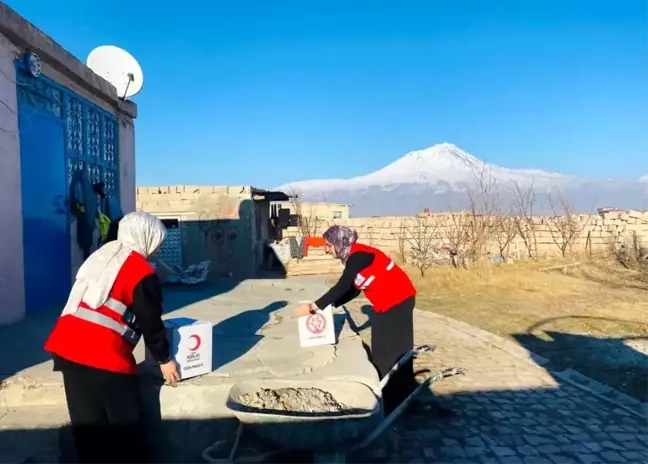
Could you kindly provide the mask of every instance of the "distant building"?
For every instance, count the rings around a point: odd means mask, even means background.
[[[316,219],[319,221],[325,221],[329,222],[338,219],[349,219],[350,211],[350,206],[346,204],[319,202],[306,202],[300,203],[292,202],[281,205],[282,208],[289,208],[292,214],[300,214],[307,219]]]
[[[0,239],[0,325],[9,324],[37,312],[47,311],[60,312],[67,299],[75,274],[89,250],[99,245],[89,224],[81,235],[87,238],[82,249],[79,244],[77,217],[71,199],[73,192],[87,202],[88,211],[98,210],[98,198],[87,187],[102,182],[110,204],[126,213],[135,210],[135,162],[133,121],[137,113],[135,104],[119,99],[113,86],[98,76],[49,37],[4,4],[0,3],[0,181],[3,193],[0,197],[0,216],[3,220]]]

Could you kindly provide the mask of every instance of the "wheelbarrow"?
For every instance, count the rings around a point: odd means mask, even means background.
[[[275,455],[289,451],[300,451],[312,453],[318,463],[344,463],[348,454],[365,448],[383,433],[408,407],[417,395],[436,381],[464,373],[463,369],[456,367],[445,369],[430,376],[423,382],[388,416],[384,417],[382,401],[382,390],[394,373],[403,365],[421,353],[433,351],[434,347],[430,345],[422,345],[405,354],[374,389],[361,382],[341,380],[323,380],[319,381],[286,379],[242,381],[232,386],[226,404],[240,422],[232,447],[227,458],[214,458],[211,453],[223,447],[227,440],[218,441],[203,451],[202,457],[210,463],[250,463],[267,461]],[[255,408],[247,405],[243,400],[245,395],[253,394],[263,389],[275,390],[280,388],[316,388],[331,394],[333,398],[346,408],[338,412],[327,412],[315,411],[301,412]],[[237,458],[236,454],[244,430],[251,432],[276,449],[270,452]]]

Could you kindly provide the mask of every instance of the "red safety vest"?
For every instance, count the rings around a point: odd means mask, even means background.
[[[416,290],[408,276],[391,258],[381,251],[375,248],[355,243],[351,246],[350,255],[357,252],[364,252],[374,255],[374,259],[371,265],[364,269],[355,278],[354,284],[356,288],[362,290],[367,299],[371,302],[376,312],[381,313],[386,311],[409,298],[416,295]]]
[[[119,272],[106,303],[95,310],[90,308],[82,301],[75,313],[63,315],[59,318],[53,330],[45,344],[44,349],[67,360],[80,364],[117,373],[132,374],[138,372],[133,352],[141,334],[133,328],[134,318],[132,313],[128,308],[133,304],[133,292],[138,283],[145,277],[155,272],[146,259],[134,251],[127,259]]]

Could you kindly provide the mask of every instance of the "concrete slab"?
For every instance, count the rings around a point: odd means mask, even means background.
[[[59,462],[60,441],[65,438],[60,432],[69,422],[67,408],[63,405],[46,407],[40,406],[25,407],[9,412],[0,415],[0,463],[22,463],[29,459],[33,462],[43,463],[55,463]]]
[[[231,385],[241,380],[271,378],[288,378],[317,380],[329,378],[360,381],[372,387],[379,385],[377,373],[368,360],[360,338],[350,329],[343,311],[335,315],[338,345],[301,349],[298,340],[297,323],[291,314],[297,301],[316,298],[328,288],[321,278],[300,277],[291,279],[247,281],[239,284],[223,283],[187,289],[165,289],[166,317],[186,317],[210,321],[214,326],[214,370],[211,374],[184,381],[175,388],[160,386],[154,376],[142,375],[142,387],[151,431],[161,461],[198,461],[203,448],[231,433],[236,424],[225,403]],[[15,356],[0,360],[0,372],[5,376],[0,395],[0,414],[13,412],[41,407],[59,407],[65,404],[61,375],[52,371],[52,364],[42,352],[42,345],[56,318],[43,316],[5,329],[0,336],[0,351]],[[138,361],[144,360],[144,347],[140,343],[135,352]],[[53,420],[52,427],[59,427],[58,422]]]

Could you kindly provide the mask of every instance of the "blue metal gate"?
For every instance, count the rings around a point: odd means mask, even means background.
[[[16,62],[16,73],[20,143],[22,197],[23,207],[23,249],[26,309],[31,312],[60,307],[66,300],[71,285],[71,250],[70,225],[73,219],[69,199],[70,185],[75,173],[82,175],[89,184],[104,182],[106,195],[118,206],[118,123],[116,118],[83,98],[43,76],[36,78],[30,75],[21,62]]]

